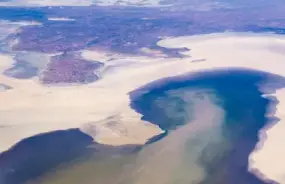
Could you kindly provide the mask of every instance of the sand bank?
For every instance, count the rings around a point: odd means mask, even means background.
[[[177,47],[185,47],[193,49],[188,53],[195,58],[206,58],[205,63],[195,63],[196,66],[201,65],[207,65],[212,68],[219,67],[243,67],[270,72],[278,75],[285,76],[284,64],[285,53],[285,43],[284,36],[267,34],[252,34],[244,33],[240,34],[230,33],[225,34],[213,34],[188,37],[183,37],[164,40],[158,43],[161,46],[176,48]],[[263,179],[270,179],[278,182],[282,184],[285,183],[285,169],[284,165],[280,164],[284,160],[283,156],[285,153],[285,147],[282,141],[284,139],[285,125],[284,120],[285,116],[284,112],[285,108],[285,89],[280,89],[272,96],[275,96],[279,102],[277,106],[277,110],[275,116],[280,119],[278,123],[272,127],[264,129],[260,134],[260,144],[256,146],[256,150],[250,155],[249,162],[250,160],[249,170],[256,174],[259,177]],[[202,70],[204,67],[200,67]]]
[[[110,55],[113,71],[107,73],[98,82],[83,86],[55,87],[45,87],[38,83],[37,78],[21,81],[0,75],[0,82],[10,86],[14,89],[0,93],[1,104],[0,108],[1,130],[0,151],[6,150],[20,140],[37,134],[54,130],[79,127],[83,131],[93,137],[96,141],[107,144],[119,145],[124,144],[142,144],[149,138],[161,132],[159,128],[147,122],[140,121],[140,116],[129,107],[128,92],[148,83],[164,77],[180,75],[190,72],[229,67],[242,67],[264,71],[285,76],[285,53],[285,36],[267,34],[233,33],[222,33],[220,34],[213,34],[165,39],[159,42],[158,45],[171,48],[185,47],[192,50],[183,53],[191,56],[190,58],[176,59],[137,57],[114,59]],[[264,145],[262,149],[254,153],[264,156],[252,156],[253,162],[258,168],[259,172],[274,180],[285,183],[282,178],[282,168],[275,170],[274,160],[278,161],[282,160],[282,150],[285,151],[285,146],[269,143]],[[282,137],[281,132],[285,132],[285,127],[280,123],[279,127],[274,133],[267,131],[268,141],[272,135]],[[285,101],[280,100],[284,94],[277,92],[276,97],[280,102],[277,108],[281,110],[284,105]],[[121,60],[133,60],[132,65],[117,65]],[[0,56],[5,63],[12,62],[5,56]],[[280,147],[278,152],[267,146]],[[282,121],[281,111],[276,114]],[[203,62],[191,62],[202,58]],[[93,53],[87,53],[89,59]],[[97,53],[95,60],[100,59]],[[7,66],[1,66],[1,70]]]
[[[251,154],[249,160],[251,164],[249,166],[249,170],[265,180],[268,178],[275,180],[282,184],[285,183],[285,167],[284,162],[285,148],[283,140],[284,140],[285,122],[284,123],[285,117],[285,111],[284,113],[285,105],[285,89],[281,89],[271,96],[276,96],[279,102],[278,101],[276,112],[274,116],[279,117],[279,122],[267,128],[260,132],[260,143],[255,147],[257,147],[256,151]],[[267,115],[271,117],[274,115]]]

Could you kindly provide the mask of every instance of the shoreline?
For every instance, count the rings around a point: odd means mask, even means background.
[[[273,181],[269,179],[266,175],[260,171],[259,171],[258,167],[254,166],[256,165],[255,155],[259,153],[263,148],[268,138],[268,133],[266,132],[275,127],[280,121],[275,115],[276,115],[277,107],[279,102],[275,96],[273,95],[275,94],[267,94],[269,95],[264,95],[262,96],[270,101],[265,117],[268,118],[268,122],[267,123],[258,133],[258,141],[254,149],[250,154],[248,158],[248,163],[249,161],[248,167],[248,171],[252,173],[258,177],[259,178],[266,182],[268,182],[272,183]],[[271,109],[275,108],[274,109],[274,110]]]
[[[143,61],[139,56],[137,63],[130,66],[126,66],[116,69],[114,73],[110,73],[97,82],[82,86],[58,87],[54,88],[40,85],[33,80],[18,80],[0,75],[1,82],[12,87],[13,89],[0,93],[0,97],[6,105],[0,108],[1,115],[0,116],[4,123],[10,125],[0,132],[4,139],[0,143],[0,152],[7,150],[22,139],[41,133],[71,128],[78,128],[92,137],[96,142],[113,145],[134,144],[145,144],[149,138],[162,133],[162,130],[148,122],[140,120],[141,116],[129,107],[130,100],[128,94],[131,91],[158,79],[186,74],[192,72],[202,72],[206,70],[210,70],[232,68],[245,68],[273,73],[278,75],[285,76],[285,62],[285,55],[280,52],[280,48],[285,47],[285,36],[269,34],[237,33],[219,33],[213,34],[172,38],[159,41],[157,45],[168,48],[184,47],[192,50],[185,52],[185,54],[191,54],[192,58],[173,59],[162,58],[155,59],[144,57]],[[190,62],[194,59],[200,59],[205,58],[206,60],[202,62]],[[266,175],[276,180],[275,173],[267,173]],[[267,168],[263,165],[258,167],[261,173]],[[266,155],[259,159],[263,160],[269,155],[274,153],[263,153]],[[276,116],[280,116],[281,122],[284,115],[277,112]],[[118,79],[125,82],[122,84],[118,84]],[[278,94],[276,96],[279,101],[282,95]],[[283,101],[280,109],[285,108]],[[266,131],[269,134],[274,127]],[[116,94],[112,93],[114,88],[116,88]],[[119,123],[111,124],[114,120]],[[116,59],[109,62],[116,63]],[[273,170],[265,172],[274,172]],[[79,96],[83,98],[75,98]],[[2,65],[0,69],[2,72]]]
[[[276,135],[282,135],[285,127],[284,124],[284,113],[281,112],[284,108],[278,108],[280,105],[284,106],[284,101],[284,97],[280,100],[281,95],[278,95],[278,93],[285,94],[285,88],[278,90],[273,94],[267,96],[272,97],[278,102],[272,102],[273,104],[269,105],[276,107],[275,112],[270,112],[265,116],[270,119],[268,123],[259,133],[259,141],[255,148],[249,157],[249,171],[253,173],[257,176],[265,181],[270,181],[274,180],[281,184],[285,183],[285,177],[282,178],[283,172],[285,168],[279,161],[283,159],[282,154],[285,150],[282,150],[282,144],[277,142],[280,142],[281,137],[276,138]],[[270,168],[266,166],[269,161],[274,165],[275,165],[275,169],[276,173],[272,172]],[[279,96],[279,100],[277,100],[276,96]],[[280,167],[276,170],[276,166]],[[272,145],[277,144],[276,147]],[[280,101],[283,101],[281,105],[280,102]],[[262,168],[263,172],[259,169]],[[277,160],[276,156],[279,158]]]
[[[244,183],[245,180],[247,184],[248,182],[252,184],[265,184],[265,182],[263,182],[259,179],[258,179],[251,173],[247,171],[247,162],[248,156],[252,151],[257,141],[257,131],[249,131],[252,133],[247,133],[246,135],[251,137],[244,140],[242,137],[240,142],[234,145],[233,146],[234,150],[237,149],[238,153],[237,154],[235,150],[231,155],[231,151],[228,150],[229,153],[225,153],[226,154],[224,155],[229,155],[228,159],[223,159],[219,161],[218,161],[220,157],[218,155],[217,161],[223,165],[222,167],[219,167],[222,171],[224,167],[228,168],[227,170],[227,174],[218,172],[214,175],[224,178],[223,180],[212,182],[215,183]],[[156,152],[159,156],[161,154],[159,154],[162,150],[166,151],[166,150],[170,151],[173,149],[169,149],[169,147],[174,147],[169,145],[168,146],[167,142],[175,146],[181,145],[183,141],[186,141],[181,134],[181,130],[185,132],[187,128],[187,124],[183,124],[181,128],[180,125],[176,126],[176,125],[173,131],[169,131],[169,136],[165,137],[164,138],[164,139],[158,142],[156,142],[150,145],[146,142],[147,146],[144,146],[143,149],[140,149],[140,153],[138,153],[142,158],[140,159],[145,160],[143,159],[149,160],[149,159],[154,161],[151,162],[158,162],[161,164],[155,164],[158,166],[154,166],[162,169],[156,169],[162,171],[157,173],[161,175],[163,174],[161,173],[167,172],[165,167],[162,166],[164,165],[168,165],[169,167],[169,164],[163,162],[163,159],[159,158],[159,159],[148,158],[148,156],[142,153],[147,153],[149,149],[149,147],[152,147],[152,153],[150,157],[155,157]],[[206,73],[211,73],[210,77],[208,74],[202,75],[197,75],[199,76],[194,75],[190,75],[190,78],[180,79],[180,81],[191,80],[193,81],[201,81],[197,78],[206,78],[206,80],[209,80],[213,82],[217,80],[211,78],[215,78],[215,76],[225,76],[222,78],[229,78],[230,82],[232,77],[237,76],[236,72],[238,72],[239,76],[243,75],[241,74],[249,75],[248,77],[244,77],[249,79],[259,74],[262,78],[263,77],[267,75],[261,75],[264,73],[260,72],[259,72],[244,70],[240,69],[242,70],[231,70],[231,72],[215,71],[209,71]],[[77,164],[76,163],[75,169],[60,168],[56,170],[58,171],[58,172],[63,174],[55,175],[51,174],[53,173],[48,174],[49,177],[47,177],[43,176],[43,180],[46,184],[50,182],[50,180],[55,181],[59,180],[63,183],[68,183],[68,179],[63,179],[71,177],[67,173],[73,172],[78,170],[76,168],[81,168],[79,167],[86,164],[83,163],[93,163],[93,166],[96,162],[96,159],[91,159],[88,161],[83,161]],[[194,96],[194,99],[203,99],[200,95],[196,95],[192,96],[187,94],[192,93],[198,94],[197,93],[199,90],[199,94],[204,92],[209,95],[212,96],[214,92],[215,91],[218,97],[220,93],[215,90],[213,91],[212,92],[207,90],[207,85],[205,86],[205,90],[204,90],[203,86],[201,90],[199,87],[199,83],[201,82],[198,82],[197,91],[193,88],[188,89],[191,91],[184,93],[185,92],[181,93],[185,95],[181,98],[186,100],[187,99],[192,101]],[[196,131],[198,126],[199,127],[200,127],[199,120],[201,120],[201,124],[203,122],[204,116],[199,116],[199,112],[196,116],[198,116],[199,117],[192,119],[188,120],[192,123],[188,125],[191,126],[187,129],[193,133],[192,127]],[[212,147],[210,146],[205,150],[209,150],[210,152],[213,151],[212,158],[214,157],[214,154],[224,153],[222,150],[223,148],[227,151],[226,145],[228,139],[225,136],[222,140],[223,144],[217,145],[213,147],[219,147],[219,149],[215,151],[215,148],[214,150],[208,149]],[[75,176],[73,175],[74,178],[78,178],[82,177],[86,178],[90,178],[90,182],[94,180],[96,181],[98,180],[94,179],[100,177],[95,174],[91,175],[86,175],[84,173],[78,174]],[[179,87],[174,87],[168,95],[173,95],[177,98],[179,96],[179,92],[186,90],[187,91],[189,90],[182,88],[183,90],[181,91],[179,89]],[[200,143],[201,148],[197,147],[194,144],[194,149],[188,150],[190,151],[185,154],[190,156],[186,158],[192,158],[191,154],[188,153],[196,152],[194,150],[199,149],[203,150],[203,146],[200,141],[199,145]],[[177,168],[183,171],[188,169],[193,170],[197,170],[194,168],[199,168],[200,166],[196,165],[188,165],[187,169],[182,169],[182,165]],[[145,116],[147,112],[144,112],[136,111],[144,115],[143,119],[147,120],[148,122],[152,122],[153,124],[157,124],[157,122],[150,118],[144,119],[146,118]],[[240,125],[246,129],[252,129],[249,127],[256,127],[256,125],[254,126],[249,122],[249,126],[246,126],[246,122],[242,121]],[[213,168],[214,166],[209,165],[205,165],[201,163],[201,167],[202,170],[209,168]],[[209,138],[209,134],[213,130],[206,130],[210,132],[205,136],[197,136],[203,140]],[[219,102],[221,100],[213,100],[212,104],[213,103],[219,106],[224,104]],[[93,169],[83,167],[83,168],[79,169],[78,172],[86,170],[91,170]],[[210,175],[208,179],[204,179],[207,181],[211,181],[211,178],[217,178]],[[133,164],[133,162],[129,161],[125,161],[125,165]],[[139,176],[146,174],[145,170],[150,170],[148,169],[144,169],[143,173],[138,175],[141,175]],[[142,101],[151,101],[153,100],[147,98]],[[156,146],[161,144],[165,145],[164,146],[160,148]],[[226,100],[227,99],[231,99],[230,96],[224,96]],[[169,125],[174,124],[173,121],[169,120]],[[233,179],[237,176],[241,177],[240,178],[240,180]],[[212,109],[207,106],[201,105],[205,108],[208,109]],[[234,129],[228,129],[228,131],[233,133]],[[140,100],[135,103],[137,103],[141,104],[143,102]],[[192,113],[192,108],[188,110],[191,115]],[[153,86],[155,91],[156,91],[156,86],[158,86],[154,84]],[[206,155],[200,159],[202,160],[207,159],[205,157],[207,154]],[[172,91],[178,88],[178,92],[174,92]],[[188,133],[186,136],[192,137],[193,136]],[[219,121],[212,121],[216,124],[217,122],[219,125]],[[160,136],[164,136],[166,135],[161,135],[157,137],[157,139],[161,138]],[[195,160],[201,160],[196,157],[193,158]],[[73,181],[71,183],[77,183],[80,181]],[[250,92],[253,88],[247,88]],[[180,129],[180,133],[179,133],[175,131],[179,129]],[[254,141],[251,141],[252,137],[253,135],[254,137]],[[252,109],[250,104],[252,104],[253,103],[249,103],[250,108],[248,109]],[[168,101],[169,100],[163,98],[162,100]],[[252,87],[257,91],[257,87]],[[239,94],[235,92],[235,95],[239,96]],[[234,110],[230,108],[231,113]],[[257,125],[258,129],[259,129],[262,128]],[[171,156],[172,158],[177,156],[171,155]],[[183,173],[182,175],[176,176],[178,177],[182,177]],[[258,100],[262,97],[258,96]],[[119,169],[116,173],[120,173]],[[246,110],[241,110],[246,113]],[[168,153],[163,153],[164,156]],[[178,81],[173,82],[175,83],[180,82]],[[134,99],[132,99],[132,101],[137,101]],[[104,177],[102,177],[102,182],[104,179]],[[128,172],[129,171],[126,171],[126,176]],[[170,85],[171,87],[172,85],[168,83],[166,83]],[[226,83],[225,86],[229,86]],[[144,88],[140,90],[144,91]],[[242,101],[241,104],[245,104]],[[253,110],[256,112],[259,110]],[[161,129],[168,128],[164,126],[165,127]],[[249,144],[247,144],[247,141],[249,141]],[[171,159],[166,159],[171,161],[172,163]],[[144,165],[145,167],[144,161],[142,165]],[[138,164],[138,167],[140,167],[140,164]],[[243,180],[242,178],[248,178]],[[163,116],[164,113],[160,114]],[[160,94],[156,94],[156,96],[159,95]],[[176,137],[178,136],[177,135],[181,135],[181,136]],[[211,142],[212,139],[208,141]],[[257,103],[260,104],[260,101]],[[144,106],[144,103],[141,105]],[[174,150],[177,150],[176,147]],[[239,166],[242,165],[242,168]],[[234,174],[234,173],[238,173],[239,174]],[[230,87],[234,87],[233,85]],[[212,89],[216,89],[215,87]],[[256,109],[260,109],[259,107]],[[203,109],[203,108],[199,110],[199,111]],[[175,134],[176,136],[172,136]],[[181,147],[181,151],[183,150]],[[128,156],[125,158],[129,158]],[[191,177],[187,174],[187,176]],[[243,83],[238,82],[241,84]],[[254,91],[253,93],[250,94],[254,94]],[[210,143],[206,144],[209,145]],[[128,155],[131,157],[133,156]],[[106,162],[110,163],[109,161]],[[152,175],[151,173],[148,174]],[[164,89],[163,86],[162,89]],[[153,111],[156,112],[156,110]],[[179,141],[176,140],[179,139]],[[229,146],[228,149],[230,149]],[[152,89],[150,92],[151,93]],[[141,92],[137,93],[138,94]],[[174,117],[175,119],[175,114]]]
[[[257,73],[263,73],[260,71],[252,70],[241,68],[228,68],[229,72],[222,69],[214,70],[209,70],[202,74],[198,73],[189,73],[191,74],[175,77],[167,77],[157,81],[151,83],[141,87],[130,93],[130,97],[135,100],[146,93],[150,93],[152,91],[158,95],[160,90],[162,89],[166,91],[172,89],[171,84],[174,83],[178,83],[182,81],[196,81],[200,78],[208,78],[215,78],[215,75],[225,75],[230,74],[234,75],[235,71],[241,71],[245,73],[250,73],[258,75]],[[275,91],[275,89],[284,86],[284,83],[281,76],[281,81],[277,83],[279,77],[273,76],[269,77],[265,72],[263,76],[265,78],[261,81],[268,81],[263,87],[267,84],[271,85],[266,91],[262,92],[259,87],[256,86],[257,90],[262,94],[261,98],[264,98],[270,101],[270,105],[266,109],[266,115],[264,115],[268,121],[266,121],[265,125],[259,128],[262,132],[268,128],[274,127],[277,123],[272,124],[273,121],[275,121],[274,116],[276,109],[274,109],[276,104],[278,104],[277,98],[273,97],[273,95],[270,95],[269,91]],[[266,137],[258,136],[258,131],[251,135],[256,135],[255,143],[259,142],[258,145],[254,144],[250,146],[250,150],[244,160],[248,160],[248,156],[254,152],[265,139],[266,141]],[[131,107],[136,109],[137,113],[144,114],[144,119],[155,124],[160,125],[161,121],[155,121],[155,119],[151,119],[149,114],[143,113],[147,111],[145,106],[144,109],[141,109],[135,105]],[[259,173],[254,170],[250,170],[252,174],[256,176],[266,182],[271,182],[273,181],[266,178],[267,177],[262,177]],[[184,85],[176,85],[173,89],[186,88]],[[141,99],[140,101],[135,103],[142,103]],[[163,125],[162,130],[166,125],[162,124]],[[201,86],[203,86],[207,88],[205,84]],[[145,101],[148,99],[146,96]],[[241,72],[239,75],[243,75]],[[256,84],[261,84],[259,83],[253,83]],[[250,165],[253,164],[249,162]],[[279,159],[282,160],[282,158]],[[248,166],[248,164],[245,165]]]

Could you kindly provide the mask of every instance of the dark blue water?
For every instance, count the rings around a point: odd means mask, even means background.
[[[8,151],[0,154],[0,184],[21,184],[28,180],[28,179],[36,177],[62,163],[70,161],[71,159],[75,159],[81,156],[87,155],[89,151],[87,147],[89,145],[93,142],[92,138],[82,133],[76,129],[72,129],[70,130],[53,132],[36,136],[22,140]]]
[[[208,177],[200,184],[260,184],[265,183],[247,171],[248,163],[248,157],[258,141],[258,131],[263,128],[266,124],[276,119],[268,119],[265,115],[269,104],[275,104],[279,101],[273,98],[269,99],[264,98],[260,89],[260,85],[271,85],[267,92],[274,92],[274,90],[285,87],[285,78],[267,73],[263,72],[241,69],[224,69],[226,70],[198,72],[199,73],[178,77],[163,79],[136,90],[130,93],[132,100],[131,106],[139,113],[143,115],[142,119],[154,123],[164,130],[169,131],[174,131],[178,126],[182,126],[186,123],[191,121],[191,114],[185,112],[185,116],[177,116],[185,111],[186,102],[181,98],[177,97],[169,96],[169,91],[181,90],[188,91],[195,89],[209,89],[214,90],[216,94],[221,100],[219,105],[225,109],[225,119],[223,123],[223,137],[230,141],[231,147],[225,150],[221,150],[221,153],[213,152],[218,145],[208,146],[201,154],[199,161],[206,168]],[[167,112],[168,104],[171,104],[173,117]],[[202,112],[201,112],[201,116],[208,116]],[[213,157],[209,157],[212,153]]]
[[[36,179],[46,173],[51,172],[59,166],[65,167],[64,164],[68,167],[68,163],[84,160],[92,156],[109,155],[111,156],[119,154],[128,154],[134,152],[141,147],[134,145],[118,146],[118,147],[99,144],[93,141],[93,138],[83,133],[78,129],[65,130],[57,131],[41,134],[28,138],[22,140],[7,151],[0,154],[0,184],[23,184],[33,179]]]
[[[225,109],[225,118],[223,123],[222,136],[231,143],[225,150],[219,143],[210,145],[205,148],[197,161],[206,169],[207,177],[198,184],[265,184],[274,182],[267,182],[262,181],[252,174],[247,171],[248,163],[248,157],[254,148],[258,140],[258,131],[271,121],[275,121],[275,119],[268,119],[265,115],[268,105],[279,103],[275,98],[267,99],[261,96],[263,93],[272,92],[277,89],[285,87],[285,79],[279,76],[263,72],[241,69],[224,69],[226,70],[206,71],[188,75],[160,80],[136,90],[130,93],[131,101],[131,106],[138,112],[143,115],[143,119],[160,126],[166,132],[160,135],[155,136],[148,141],[147,145],[163,140],[170,132],[187,123],[191,123],[192,118],[191,113],[187,112],[185,107],[191,105],[191,101],[185,101],[178,96],[169,96],[169,91],[189,91],[198,89],[202,89],[201,95],[198,92],[196,97],[203,98],[203,93],[210,91],[214,91],[219,98],[218,105]],[[106,157],[111,159],[115,153],[126,154],[140,152],[144,147],[134,145],[119,147],[115,147],[94,143],[92,138],[76,129],[53,132],[39,135],[29,138],[23,140],[7,151],[0,155],[0,184],[22,184],[28,181],[33,180],[51,172],[61,166],[61,169],[68,169],[68,164],[76,162],[90,162],[95,163],[93,156],[102,154]],[[136,153],[131,156],[123,163],[127,165],[132,163],[136,157]],[[271,84],[267,91],[260,92],[260,85]],[[92,177],[101,177],[94,172],[91,176],[87,175],[92,182]],[[171,104],[173,114],[166,113]],[[207,114],[201,112],[201,116],[207,116]],[[217,147],[223,148],[220,151]],[[118,169],[118,174],[122,171]],[[89,156],[93,158],[88,160]],[[114,176],[110,174],[109,178]]]

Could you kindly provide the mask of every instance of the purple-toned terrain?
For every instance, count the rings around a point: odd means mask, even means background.
[[[65,54],[61,55],[52,57],[51,61],[48,65],[46,69],[42,72],[41,81],[44,84],[48,84],[69,83],[88,83],[96,81],[99,78],[97,72],[96,74],[96,70],[103,66],[103,64],[99,62],[89,61],[83,59],[77,58],[71,55]]]
[[[75,21],[42,21],[43,26],[34,26],[24,27],[18,35],[20,42],[14,46],[14,50],[19,50],[43,52],[51,53],[56,52],[67,52],[90,48],[109,50],[116,52],[138,54],[140,49],[144,47],[160,49],[166,53],[172,55],[171,49],[163,49],[156,46],[156,42],[163,37],[199,34],[206,33],[229,31],[244,31],[267,32],[285,33],[285,16],[283,7],[265,7],[257,11],[246,9],[226,9],[207,11],[197,11],[191,10],[171,11],[165,7],[159,10],[152,8],[138,8],[92,7],[88,8],[80,7],[69,9],[70,8],[59,9],[55,8],[51,9],[42,9],[42,11],[49,15],[67,17],[75,19]],[[273,16],[275,21],[272,21]]]
[[[49,7],[49,1],[55,3],[74,0],[0,0],[0,5],[4,2],[16,2],[14,7],[0,7],[0,54],[9,55],[15,61],[9,66],[3,65],[4,82],[0,77],[0,101],[5,98],[8,106],[4,104],[0,112],[0,129],[3,133],[1,137],[6,148],[5,136],[26,135],[25,132],[39,128],[39,133],[51,125],[57,128],[58,124],[45,117],[56,111],[55,116],[69,112],[70,104],[57,106],[55,99],[51,106],[47,100],[46,90],[58,97],[53,87],[60,85],[88,84],[105,77],[99,74],[103,71],[107,76],[113,70],[120,72],[130,72],[132,66],[125,71],[123,67],[142,58],[166,57],[155,60],[159,62],[176,60],[179,65],[184,51],[192,51],[187,48],[164,48],[157,45],[157,41],[170,37],[227,32],[244,32],[285,34],[285,0],[174,0],[160,0],[160,7],[132,6],[119,6],[115,3],[111,6],[79,6],[75,3],[71,6]],[[137,173],[141,176],[142,170],[150,170],[143,164],[149,161],[156,161],[154,155],[158,152],[158,157],[167,158],[160,163],[171,163],[175,170],[174,174],[164,174],[165,178],[169,178],[164,184],[176,184],[177,180],[172,182],[172,177],[182,171],[187,175],[195,173],[194,162],[185,160],[186,168],[179,168],[171,161],[197,155],[197,161],[205,170],[206,177],[200,183],[177,181],[183,184],[278,184],[271,181],[264,181],[248,171],[249,155],[257,144],[260,131],[270,121],[266,114],[271,100],[264,97],[258,87],[259,83],[272,81],[284,84],[284,79],[280,80],[266,73],[237,69],[222,71],[200,71],[196,74],[162,79],[137,89],[129,94],[128,105],[138,113],[143,120],[158,126],[166,132],[149,139],[146,145],[125,145],[119,147],[100,144],[78,129],[63,130],[25,137],[7,151],[0,154],[0,184],[23,184],[33,180],[37,184],[46,184],[37,181],[55,173],[61,181],[69,178],[56,171],[74,171],[71,175],[68,184],[89,183],[103,184],[116,183],[136,183],[136,181],[97,182],[100,177],[117,179],[110,170],[117,169],[118,174],[124,166],[129,167],[134,160],[139,163],[145,149],[150,148],[173,132],[192,121],[193,104],[214,95],[225,112],[222,128],[218,133],[209,131],[191,142],[183,148],[184,154],[175,155],[179,149],[174,149],[168,144],[162,149],[153,149],[136,171],[132,169],[125,173],[133,179]],[[98,138],[109,131],[116,134],[117,125],[128,126],[124,121],[140,121],[128,115],[130,109],[120,108],[114,97],[113,85],[109,96],[101,96],[107,99],[106,112],[114,104],[111,114],[102,114],[107,122],[98,118],[105,110],[98,101],[91,108],[79,109],[85,112],[90,109],[96,115],[90,124],[93,132],[93,125],[99,121],[103,123],[98,126]],[[38,92],[32,87],[26,92],[22,89],[28,86],[24,82],[29,79],[39,79],[39,85],[46,85],[42,91]],[[102,53],[102,60],[93,61],[87,57],[79,56],[85,50],[95,51],[99,59]],[[187,64],[199,65],[201,61],[207,66],[207,56],[200,58],[192,58]],[[16,3],[39,3],[45,6],[33,7],[23,7]],[[201,88],[196,95],[198,101],[191,101],[187,95]],[[208,116],[207,105],[199,110],[198,116]],[[6,81],[7,77],[24,84],[19,87]],[[100,158],[98,169],[85,169],[85,165],[97,166],[99,156]],[[72,167],[78,164],[83,166],[82,173]],[[170,150],[170,157],[164,157],[159,153]],[[60,91],[59,99],[66,92],[64,86]],[[127,83],[119,74],[116,80]],[[68,124],[74,115],[67,114]],[[93,96],[97,98],[97,89],[95,85]],[[97,123],[93,133],[97,138]],[[116,162],[123,156],[123,164]],[[7,21],[14,26],[5,27]],[[283,48],[277,48],[278,52],[283,53]],[[280,88],[274,86],[271,93]],[[161,184],[155,180],[149,183]],[[27,117],[36,121],[28,122]],[[99,106],[100,112],[93,108]],[[95,3],[100,0],[89,0]],[[120,66],[123,70],[115,70]],[[189,141],[193,135],[189,133]],[[122,154],[131,152],[133,155]],[[135,0],[129,3],[135,5]],[[88,183],[87,177],[92,178]],[[114,0],[119,4],[121,0]],[[42,106],[37,103],[38,98]],[[31,116],[24,116],[24,112]],[[177,137],[183,138],[181,133]],[[135,76],[133,81],[137,82]],[[160,72],[158,68],[155,72]]]
[[[273,32],[281,34],[285,34],[285,19],[284,8],[268,3],[268,6],[259,6],[259,10],[236,7],[235,9],[229,8],[221,8],[204,11],[195,10],[186,6],[182,8],[178,5],[172,8],[126,7],[99,7],[95,6],[87,7],[78,7],[28,8],[24,9],[18,8],[3,8],[3,13],[0,17],[6,17],[14,21],[16,15],[19,20],[33,20],[42,24],[21,27],[17,33],[9,36],[9,39],[18,39],[17,44],[13,45],[13,52],[23,51],[27,52],[54,53],[62,52],[67,54],[53,57],[46,68],[38,68],[28,62],[22,61],[17,57],[17,61],[10,69],[6,70],[4,74],[11,77],[25,79],[37,76],[40,72],[40,80],[43,84],[64,83],[88,83],[96,81],[99,78],[95,71],[103,65],[98,62],[92,62],[84,60],[74,56],[74,52],[86,49],[135,55],[147,55],[156,58],[155,54],[144,52],[143,48],[150,49],[162,53],[164,57],[185,57],[180,53],[187,49],[175,49],[163,48],[156,45],[157,41],[165,37],[200,34],[228,31],[236,31]],[[47,17],[67,17],[76,21],[50,21]],[[188,4],[184,0],[182,4]]]

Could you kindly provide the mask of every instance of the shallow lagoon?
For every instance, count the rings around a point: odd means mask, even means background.
[[[31,150],[35,150],[32,157],[24,155],[22,159],[27,163],[37,162],[40,167],[46,168],[40,173],[32,174],[39,167],[31,167],[22,181],[5,182],[9,184],[25,183],[23,181],[31,181],[28,183],[74,183],[137,184],[149,182],[160,184],[182,184],[186,183],[195,184],[241,184],[261,184],[265,183],[247,171],[248,161],[248,156],[255,146],[258,140],[258,131],[268,123],[277,122],[276,119],[265,117],[269,106],[278,103],[274,98],[266,99],[263,94],[274,93],[274,90],[285,86],[285,79],[281,77],[262,72],[243,69],[223,69],[216,71],[205,71],[178,77],[164,79],[145,86],[130,93],[131,105],[137,112],[143,114],[143,119],[158,125],[167,132],[163,135],[153,138],[146,146],[140,147],[136,145],[116,148],[92,143],[89,138],[80,134],[73,134],[73,137],[62,145],[76,144],[84,139],[83,144],[78,144],[78,147],[74,146],[77,154],[71,155],[67,159],[63,159],[63,154],[52,154],[56,157],[51,157],[47,154],[40,154],[44,150],[38,149],[41,144],[29,144]],[[6,165],[13,168],[0,168],[4,170],[15,171],[24,169],[21,165],[12,165],[13,160],[23,153],[23,146],[19,148],[20,143],[11,150],[0,156],[0,161],[5,160]],[[1,178],[16,178],[21,178],[19,174],[24,172],[9,172],[9,176],[3,172]],[[51,153],[55,153],[63,147],[51,143],[49,149]],[[37,138],[26,139],[26,143]],[[55,164],[50,165],[50,161]]]

